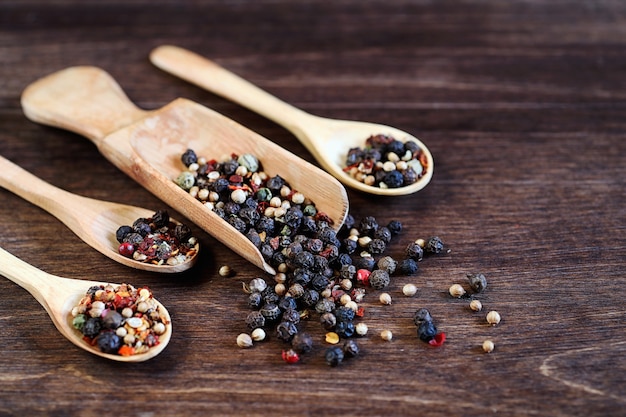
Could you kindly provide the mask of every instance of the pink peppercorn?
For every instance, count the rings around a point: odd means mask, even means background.
[[[282,353],[282,357],[284,361],[290,364],[292,364],[297,363],[300,359],[299,354],[292,349],[288,349],[290,350],[283,350]]]
[[[121,243],[118,249],[119,253],[124,256],[127,257],[131,258],[132,257],[135,250],[133,245],[131,243],[127,242],[122,242],[124,243]]]
[[[359,269],[356,274],[357,280],[357,281],[361,283],[362,285],[367,286],[369,285],[369,276],[371,275],[371,271],[370,271],[366,269]]]

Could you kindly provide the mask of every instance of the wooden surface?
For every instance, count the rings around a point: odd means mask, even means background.
[[[283,344],[274,338],[245,351],[234,344],[248,310],[240,283],[263,274],[194,225],[204,249],[197,268],[177,276],[130,270],[87,246],[53,217],[5,190],[0,190],[0,246],[46,272],[69,277],[148,285],[172,314],[174,334],[165,352],[142,365],[114,363],[79,350],[57,332],[42,307],[27,292],[6,279],[0,280],[0,331],[3,337],[0,358],[0,415],[273,415],[586,415],[618,416],[626,404],[625,268],[626,86],[626,4],[620,0],[590,1],[307,1],[41,1],[5,0],[0,3],[0,154],[54,185],[84,196],[158,209],[164,204],[104,159],[90,141],[74,134],[34,124],[23,116],[19,100],[22,90],[35,79],[71,65],[96,65],[110,72],[140,107],[154,110],[180,96],[192,99],[230,117],[312,162],[311,155],[285,130],[255,114],[155,69],[147,60],[150,49],[165,43],[183,46],[211,58],[286,101],[321,116],[382,122],[411,132],[427,144],[435,159],[434,180],[419,194],[391,199],[370,197],[349,191],[351,211],[356,218],[374,214],[381,223],[401,218],[405,228],[386,253],[401,259],[407,242],[436,234],[445,241],[451,253],[423,260],[415,277],[395,277],[389,289],[395,303],[381,306],[372,290],[364,301],[370,334],[359,341],[363,355],[332,369],[323,362],[323,331],[315,319],[305,324],[316,340],[316,349],[296,365],[288,365],[279,357]],[[466,301],[450,299],[445,290],[474,270],[485,273],[489,281],[482,313],[470,313]],[[448,340],[440,349],[419,342],[411,316],[418,307],[428,307]],[[501,312],[502,322],[494,328],[484,324],[484,313],[492,308]],[[409,281],[421,289],[413,299],[402,296],[400,290]],[[237,275],[226,279],[216,273],[222,264],[231,265]],[[496,343],[495,351],[485,355],[479,346],[487,337]],[[377,336],[382,329],[393,330],[394,340],[386,343]]]

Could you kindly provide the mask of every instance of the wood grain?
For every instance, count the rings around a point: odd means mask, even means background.
[[[162,355],[144,364],[118,364],[84,353],[60,336],[37,300],[8,280],[0,280],[0,328],[4,337],[0,366],[0,415],[99,415],[113,407],[133,415],[468,415],[621,415],[626,401],[624,317],[626,186],[626,6],[621,0],[574,1],[349,1],[102,1],[98,2],[9,0],[0,4],[0,154],[51,184],[80,195],[153,209],[168,208],[173,218],[186,219],[108,162],[90,141],[78,135],[32,123],[22,113],[19,96],[29,83],[54,71],[77,65],[95,65],[111,73],[138,108],[155,110],[181,96],[230,117],[314,164],[312,156],[290,133],[262,117],[156,69],[148,62],[149,51],[161,44],[179,45],[205,55],[287,102],[319,116],[380,122],[411,132],[428,146],[436,163],[432,182],[416,195],[385,199],[349,191],[350,211],[357,218],[373,214],[381,223],[400,218],[405,226],[386,253],[401,259],[407,243],[420,237],[441,236],[451,252],[423,260],[415,277],[395,277],[389,289],[395,303],[382,307],[373,291],[364,300],[369,336],[359,340],[363,356],[331,369],[323,362],[324,332],[315,319],[305,324],[317,343],[314,351],[295,366],[286,365],[279,356],[284,345],[274,338],[245,351],[234,344],[248,310],[241,285],[261,272],[195,225],[190,226],[205,250],[195,269],[173,277],[128,269],[88,247],[52,216],[5,190],[0,190],[1,247],[48,273],[75,278],[148,285],[171,314],[175,334]],[[477,270],[489,278],[482,314],[469,312],[466,301],[447,297],[447,288]],[[449,340],[436,350],[417,340],[412,314],[418,307],[427,307]],[[497,309],[503,320],[496,328],[484,324],[484,312]],[[401,287],[411,281],[420,288],[414,298],[401,296]],[[216,274],[220,265],[229,264],[237,274],[227,279]],[[495,341],[495,351],[485,355],[479,347],[487,337]],[[395,340],[385,343],[377,336],[382,329],[392,329]]]

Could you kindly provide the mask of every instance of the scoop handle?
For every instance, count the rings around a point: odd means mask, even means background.
[[[279,99],[207,58],[180,47],[169,45],[163,45],[154,49],[150,55],[151,62],[159,68],[178,77],[239,104],[281,125],[293,133],[308,150],[314,153],[316,145],[310,139],[313,130],[321,128],[321,124],[316,116],[309,114]]]
[[[88,138],[97,145],[108,135],[145,117],[147,112],[138,108],[130,101],[116,81],[107,73],[101,69],[89,66],[76,66],[67,68],[49,75],[36,81],[28,86],[24,91],[21,98],[21,102],[25,115],[32,121],[72,131]]]

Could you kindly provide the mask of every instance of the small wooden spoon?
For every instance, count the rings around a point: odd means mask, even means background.
[[[251,153],[258,157],[266,173],[283,177],[291,186],[315,202],[318,209],[334,220],[333,227],[338,230],[347,216],[348,202],[346,190],[334,177],[230,119],[201,105],[185,99],[178,99],[158,110],[147,111],[137,108],[127,97],[112,77],[101,69],[93,67],[71,67],[38,80],[26,88],[22,95],[22,106],[27,117],[36,122],[67,129],[88,137],[111,162],[155,195],[246,259],[271,274],[275,272],[251,241],[177,185],[174,180],[184,168],[180,156],[189,148],[195,150],[198,155],[218,159],[224,155]]]
[[[115,234],[118,228],[123,225],[131,225],[139,218],[150,218],[155,212],[147,209],[79,196],[53,186],[0,156],[0,186],[16,194],[52,214],[62,222],[86,243],[108,257],[124,265],[142,270],[164,273],[175,273],[185,271],[194,265],[198,258],[197,253],[185,262],[175,265],[162,264],[158,265],[137,261],[122,255],[118,252],[118,244]]]
[[[82,338],[82,334],[73,327],[71,311],[79,302],[91,286],[110,284],[101,282],[65,278],[49,274],[21,260],[0,248],[0,273],[26,290],[45,308],[57,329],[62,334],[75,345],[93,354],[112,360],[124,362],[138,362],[145,361],[154,357],[164,350],[170,340],[172,332],[171,319],[169,313],[165,307],[157,301],[158,307],[166,325],[166,331],[159,338],[159,344],[150,348],[147,352],[128,356],[123,356],[101,352],[98,348],[87,343]]]
[[[379,124],[325,118],[312,115],[284,102],[206,58],[179,47],[164,45],[153,50],[150,55],[151,62],[161,69],[246,107],[270,119],[291,131],[325,169],[346,185],[366,193],[389,196],[404,195],[419,191],[429,183],[433,174],[434,164],[432,155],[426,146],[416,138],[408,133],[392,127]],[[411,141],[417,143],[427,159],[427,169],[423,176],[416,182],[408,186],[388,189],[367,185],[355,179],[344,171],[346,156],[350,148],[363,147],[367,138],[377,134],[386,134],[404,142]]]

